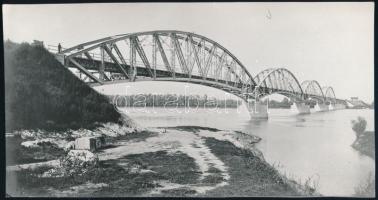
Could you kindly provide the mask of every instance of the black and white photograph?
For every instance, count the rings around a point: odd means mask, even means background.
[[[2,4],[3,18],[5,142],[5,191],[7,197],[72,197],[76,198],[117,197],[303,197],[375,197],[374,44],[374,2],[250,2],[132,3],[119,3]]]

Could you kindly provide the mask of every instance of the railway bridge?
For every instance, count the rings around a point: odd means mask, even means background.
[[[173,30],[159,30],[153,31],[121,34],[83,43],[66,49],[52,50],[56,57],[64,66],[68,68],[83,81],[92,86],[142,81],[167,81],[186,82],[203,85],[219,89],[237,96],[244,100],[252,118],[268,118],[268,105],[264,105],[260,99],[272,94],[281,94],[291,99],[294,103],[293,107],[299,114],[310,113],[309,101],[316,101],[316,110],[325,111],[345,108],[346,102],[336,98],[333,87],[323,87],[315,80],[308,80],[300,83],[295,75],[286,68],[269,68],[253,76],[236,56],[220,44],[204,36],[189,32]]]

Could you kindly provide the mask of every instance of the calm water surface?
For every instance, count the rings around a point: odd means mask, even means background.
[[[351,128],[351,120],[361,116],[367,120],[367,130],[374,130],[374,110],[341,110],[325,112],[314,112],[309,115],[297,115],[289,109],[270,109],[269,120],[265,121],[251,121],[246,108],[242,106],[237,109],[186,109],[182,108],[174,109],[153,108],[135,109],[131,108],[121,109],[141,125],[148,127],[191,125],[211,127],[230,130],[239,130],[259,136],[263,139],[258,145],[267,161],[275,166],[289,177],[303,182],[310,177],[317,183],[317,189],[322,195],[343,196],[352,195],[356,186],[367,179],[369,173],[375,174],[375,164],[374,160],[355,151],[351,146],[356,137]]]

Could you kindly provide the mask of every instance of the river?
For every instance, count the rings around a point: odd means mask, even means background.
[[[203,126],[231,130],[238,130],[261,137],[262,141],[258,144],[258,148],[263,152],[265,159],[289,177],[303,182],[310,177],[317,185],[317,189],[322,195],[333,196],[351,196],[354,192],[354,188],[365,181],[370,173],[375,174],[375,164],[374,160],[354,150],[351,145],[355,139],[355,134],[351,128],[351,120],[361,116],[367,120],[367,130],[374,130],[374,110],[355,110],[349,109],[324,112],[314,112],[308,115],[298,115],[287,109],[269,109],[269,120],[262,121],[250,120],[249,114],[245,107],[242,106],[236,109],[191,109],[179,108],[175,109],[153,108],[121,108],[121,110],[130,116],[138,123],[146,127],[157,127],[187,125]]]

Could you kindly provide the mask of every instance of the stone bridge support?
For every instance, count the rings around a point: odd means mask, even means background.
[[[310,114],[310,105],[305,104],[305,102],[294,102],[294,103],[291,107],[291,109],[292,111],[297,113],[300,114]]]
[[[246,103],[247,107],[251,117],[251,119],[268,119],[268,103],[264,104],[265,103],[258,100],[248,100]]]
[[[318,102],[315,106],[315,110],[321,112],[325,111],[329,111],[329,105],[327,105],[327,104],[323,102],[324,103],[320,103]]]
[[[335,110],[339,109],[337,108],[337,104],[333,103],[330,103],[328,108],[329,108],[330,111]]]

